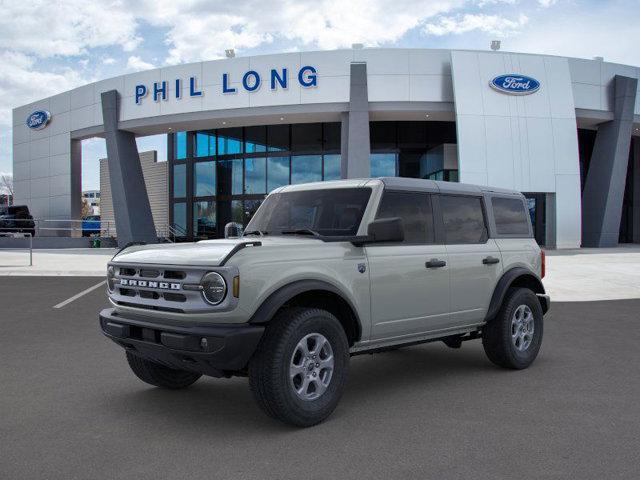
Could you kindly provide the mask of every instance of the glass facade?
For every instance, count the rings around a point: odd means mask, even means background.
[[[339,179],[341,175],[340,137],[341,123],[310,123],[241,127],[189,132],[177,132],[170,135],[169,148],[171,166],[170,173],[171,223],[188,239],[223,237],[226,223],[237,222],[246,225],[269,192],[279,187],[291,184]]]
[[[184,238],[190,239],[223,237],[226,223],[236,222],[246,225],[269,192],[285,185],[341,179],[341,123],[335,122],[267,125],[229,128],[175,133],[169,136],[168,148],[171,165],[170,172],[171,223],[184,230]],[[370,123],[371,161],[371,177],[398,176],[457,181],[458,170],[445,170],[438,158],[427,160],[427,153],[446,143],[456,143],[455,122],[384,121]]]

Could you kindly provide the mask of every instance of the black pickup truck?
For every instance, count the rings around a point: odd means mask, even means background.
[[[35,234],[35,223],[32,216],[29,211],[28,206],[10,206],[5,209],[7,210],[0,211],[0,233],[28,233],[34,236]]]

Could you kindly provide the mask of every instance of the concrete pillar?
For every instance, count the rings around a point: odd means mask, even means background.
[[[112,197],[116,228],[118,236],[118,246],[123,246],[131,242],[142,242],[153,243],[157,242],[157,236],[154,225],[134,134],[129,132],[118,129],[119,94],[115,89],[101,94],[102,109]]]
[[[342,132],[342,178],[370,178],[370,144],[369,121],[369,110],[366,63],[352,63],[350,70],[350,98],[348,115],[343,115]],[[346,138],[343,134],[347,132]]]
[[[634,114],[635,101],[637,86],[637,79],[616,75],[614,79],[614,120],[599,125],[582,198],[582,247],[610,247],[617,246],[618,242],[621,216]]]

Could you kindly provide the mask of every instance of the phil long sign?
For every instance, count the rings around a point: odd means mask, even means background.
[[[513,95],[526,95],[534,93],[539,90],[541,83],[534,78],[519,74],[505,74],[493,78],[489,83],[493,89],[502,93]]]
[[[303,88],[317,87],[318,81],[316,67],[307,65],[297,69],[290,80],[289,68],[273,68],[266,72],[260,72],[253,70],[248,70],[238,78],[232,78],[230,73],[222,73],[219,85],[210,88],[215,90],[224,95],[234,94],[241,90],[251,93],[265,87],[272,91],[288,89],[290,82],[295,82]],[[155,102],[166,101],[172,98],[179,99],[183,96],[196,97],[202,96],[205,90],[200,86],[203,82],[194,76],[183,79],[179,78],[168,81],[155,82],[149,85],[143,84],[136,85],[134,95],[136,104],[140,105],[147,96]]]

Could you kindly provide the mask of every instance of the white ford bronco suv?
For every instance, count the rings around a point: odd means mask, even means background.
[[[465,340],[480,339],[490,361],[504,368],[523,369],[531,364],[541,348],[543,317],[551,305],[541,282],[545,270],[544,255],[534,240],[525,198],[519,192],[453,183],[403,178],[385,178],[337,181],[282,187],[269,194],[240,237],[185,244],[129,246],[114,256],[108,267],[108,294],[113,307],[100,312],[100,324],[105,335],[124,348],[130,368],[144,383],[174,389],[190,386],[203,375],[217,377],[246,376],[258,404],[268,415],[293,425],[310,426],[321,422],[334,410],[345,387],[350,356],[438,340],[455,349]]]

